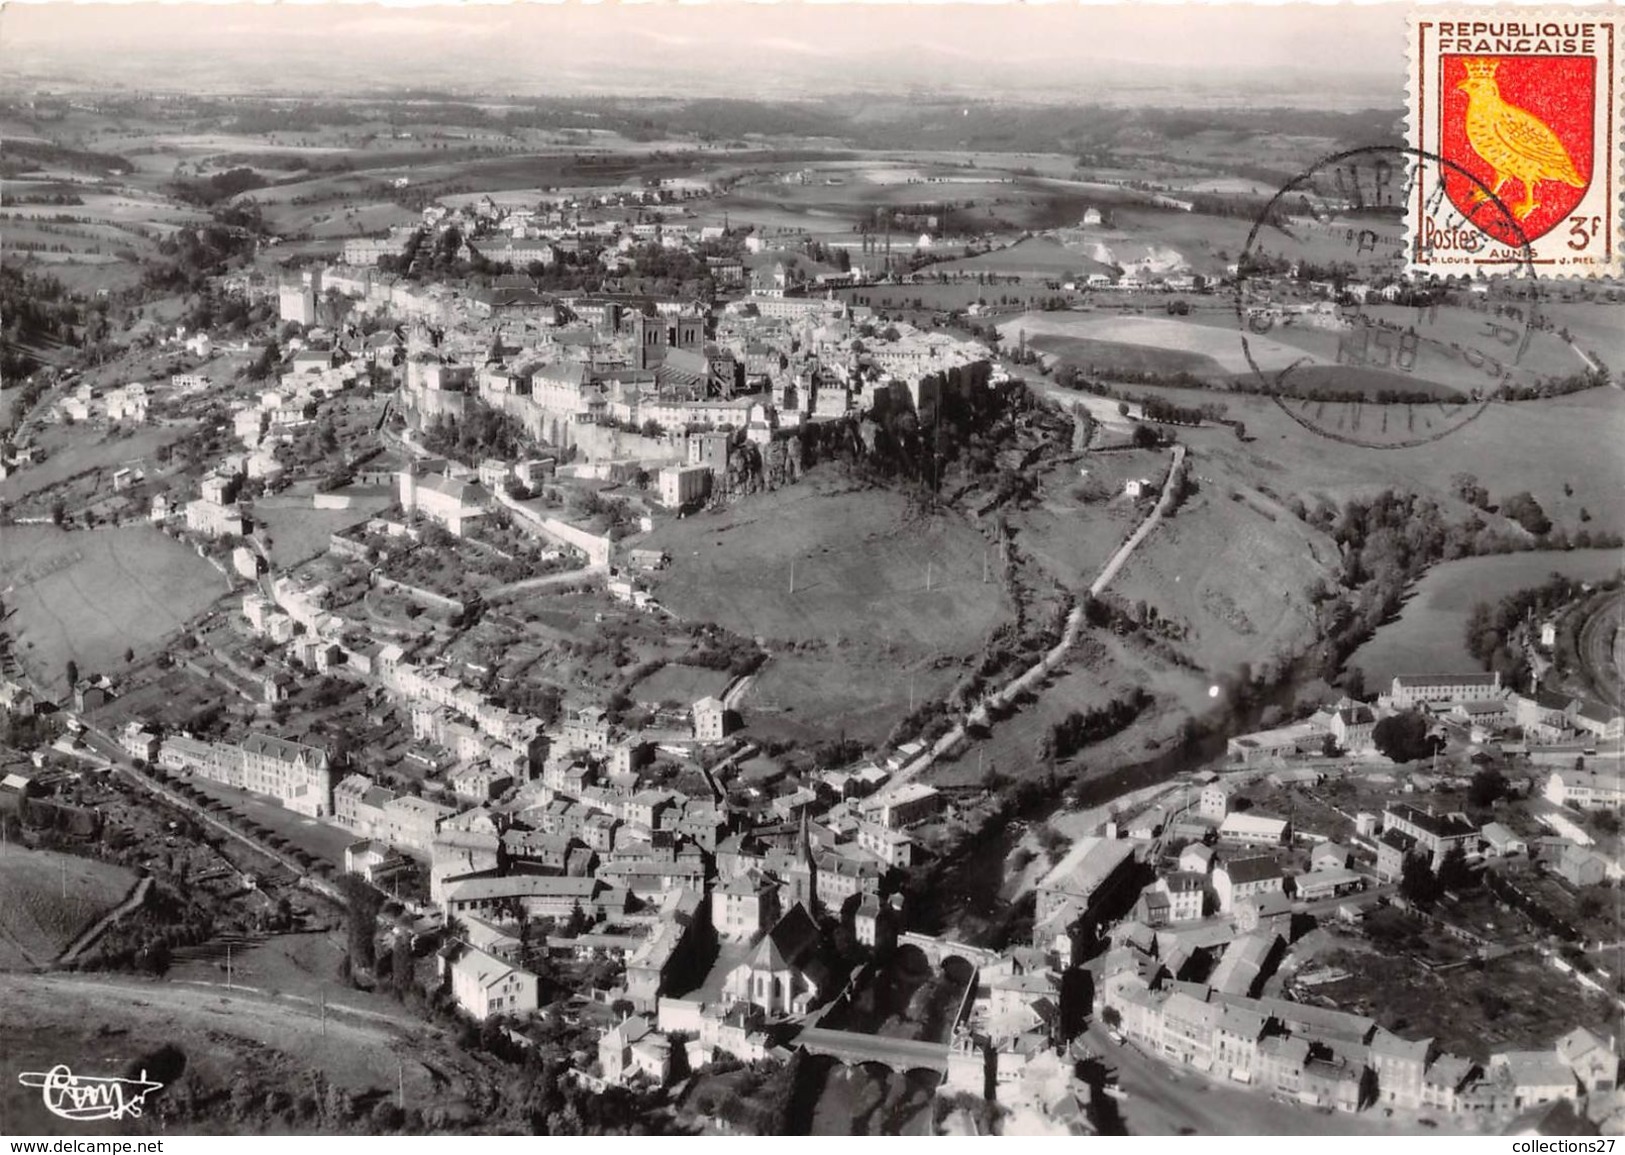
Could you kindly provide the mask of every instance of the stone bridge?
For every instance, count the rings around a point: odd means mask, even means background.
[[[980,970],[999,962],[1001,956],[995,951],[922,934],[909,932],[898,935],[897,948],[912,947],[919,950],[937,967],[941,967],[946,960],[953,957],[962,958],[974,968]]]
[[[941,1075],[947,1075],[950,1049],[948,1044],[896,1038],[809,1026],[797,1036],[795,1043],[811,1054],[830,1056],[848,1064],[878,1063],[900,1073],[918,1069],[929,1070]]]

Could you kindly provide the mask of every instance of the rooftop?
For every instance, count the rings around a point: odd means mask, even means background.
[[[1097,837],[1085,837],[1077,842],[1068,853],[1038,884],[1038,889],[1055,891],[1090,898],[1134,852],[1135,844],[1127,841],[1109,840]]]

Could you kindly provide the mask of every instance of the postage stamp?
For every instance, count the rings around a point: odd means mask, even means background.
[[[1476,277],[1525,266],[1540,278],[1618,276],[1622,272],[1621,162],[1621,40],[1625,19],[1617,10],[1487,10],[1429,11],[1411,16],[1408,83],[1409,142],[1417,154],[1437,159],[1423,164],[1407,207],[1408,264],[1413,273]]]

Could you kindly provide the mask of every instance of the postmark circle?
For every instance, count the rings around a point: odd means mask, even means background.
[[[1479,418],[1491,404],[1538,380],[1526,357],[1539,328],[1539,291],[1530,244],[1511,208],[1475,175],[1445,158],[1411,148],[1371,146],[1331,154],[1283,185],[1256,217],[1235,270],[1235,306],[1242,347],[1250,372],[1237,388],[1264,393],[1297,424],[1331,440],[1374,449],[1411,449],[1439,440]],[[1499,246],[1496,280],[1412,276],[1409,269],[1441,246]],[[1521,240],[1515,247],[1491,238],[1441,194],[1419,205],[1423,165],[1447,167],[1477,188],[1473,216],[1492,220]]]

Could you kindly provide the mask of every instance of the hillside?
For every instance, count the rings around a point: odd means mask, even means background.
[[[12,844],[0,852],[0,969],[42,966],[55,960],[77,935],[125,898],[137,881],[134,873],[122,867],[85,858],[48,851],[31,850]]]
[[[404,1086],[408,1108],[465,1130],[480,1125],[468,1102],[488,1093],[495,1077],[486,1061],[453,1048],[439,1031],[400,1013],[329,1012],[324,1023],[317,1006],[255,992],[117,977],[61,974],[10,976],[0,991],[0,1020],[6,1023],[7,1064],[11,1070],[44,1070],[69,1061],[77,1074],[133,1075],[145,1066],[151,1079],[167,1084],[138,1121],[66,1124],[45,1112],[37,1092],[18,1085],[14,1078],[0,1083],[0,1131],[10,1134],[58,1134],[71,1125],[74,1135],[237,1132],[274,1133],[344,1130],[347,1120],[361,1119]]]

